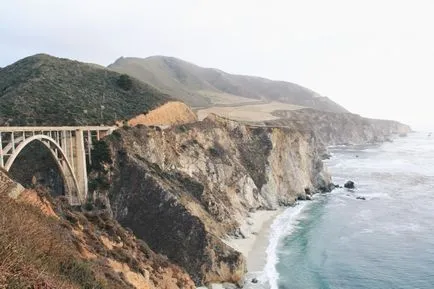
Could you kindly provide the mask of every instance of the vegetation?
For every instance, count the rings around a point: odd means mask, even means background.
[[[112,163],[112,161],[110,153],[110,149],[106,141],[101,140],[99,141],[98,141],[93,144],[93,148],[91,153],[92,159],[92,168],[96,170],[101,171],[103,168],[103,163],[110,164]]]
[[[159,106],[168,101],[170,97],[129,76],[120,74],[98,66],[54,57],[47,55],[35,55],[21,60],[0,70],[0,125],[89,125],[112,124],[117,120],[130,118]]]
[[[5,186],[0,186],[0,288],[25,288],[110,289],[133,288],[126,274],[150,274],[149,284],[141,283],[139,288],[193,288],[193,283],[182,269],[168,262],[166,258],[153,252],[145,242],[139,240],[129,231],[125,229],[112,218],[99,199],[93,204],[88,203],[81,208],[71,208],[65,198],[52,199],[40,186],[38,195],[34,192],[24,192],[18,201],[8,197],[4,190]],[[126,265],[130,270],[118,272],[108,265],[112,261]],[[7,184],[9,181],[4,172],[0,170],[0,179]]]
[[[123,89],[127,91],[131,89],[133,85],[133,83],[130,77],[126,74],[122,74],[121,76],[120,74],[118,81],[117,79],[117,84]]]
[[[54,218],[44,215],[38,208],[31,205],[17,202],[3,195],[0,200],[0,288],[23,288],[39,287],[50,288],[103,288],[90,265],[78,258],[72,239],[68,238],[69,234],[59,221]]]

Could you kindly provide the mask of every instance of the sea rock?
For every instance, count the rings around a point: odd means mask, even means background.
[[[350,189],[354,189],[355,187],[355,185],[353,181],[350,180],[348,181],[344,184],[344,187]]]
[[[362,196],[358,196],[358,197],[355,198],[361,200],[366,200],[366,198]]]
[[[326,152],[325,154],[324,152],[321,156],[322,161],[323,160],[327,160],[331,158],[333,156],[331,154]]]
[[[327,184],[329,185],[323,186],[322,186],[318,188],[319,192],[324,193],[328,193],[332,191],[332,190],[336,188],[336,186],[332,183]]]
[[[259,283],[258,282],[257,278],[253,278],[251,281],[251,282],[257,284],[255,283]]]

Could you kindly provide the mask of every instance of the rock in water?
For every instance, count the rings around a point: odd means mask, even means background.
[[[350,180],[348,181],[344,184],[344,187],[350,189],[354,189],[355,187],[355,185],[353,181]]]
[[[355,198],[361,200],[366,200],[366,198],[362,196],[358,196],[358,197]]]
[[[331,154],[326,152],[325,154],[324,152],[321,156],[322,161],[323,160],[327,160],[331,158],[333,156]]]
[[[258,280],[255,278],[254,278],[250,281],[253,283],[258,283]]]

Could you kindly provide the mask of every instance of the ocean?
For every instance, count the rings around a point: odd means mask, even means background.
[[[331,148],[332,158],[326,162],[335,183],[342,185],[348,180],[353,180],[357,188],[353,191],[343,188],[336,189],[330,193],[316,195],[313,201],[300,203],[296,206],[288,209],[273,222],[270,232],[270,242],[267,249],[267,262],[262,276],[258,278],[263,288],[280,289],[336,289],[340,288],[357,289],[383,289],[387,288],[406,289],[434,289],[434,135],[429,138],[428,133],[411,133],[408,137],[395,139],[392,143],[347,147],[343,146]],[[356,198],[362,196],[365,200]]]

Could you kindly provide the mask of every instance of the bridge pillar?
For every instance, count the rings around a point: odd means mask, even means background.
[[[117,127],[87,126],[80,127],[0,127],[0,167],[8,171],[11,167],[14,161],[26,145],[34,141],[39,141],[45,145],[50,151],[55,159],[64,179],[65,191],[70,200],[70,204],[75,205],[83,204],[87,200],[88,188],[87,172],[86,151],[88,155],[90,164],[92,141],[92,133],[96,134],[97,139],[111,133]]]
[[[85,150],[83,129],[79,129],[75,131],[75,153],[74,151],[75,158],[74,167],[79,189],[79,193],[80,203],[84,203],[87,197],[88,189],[87,173],[86,160],[86,155]]]
[[[74,160],[73,159],[72,143],[74,139],[70,131],[60,131],[60,145],[65,154],[66,159],[60,158],[59,161],[61,167],[61,171],[63,172],[65,176],[64,178],[66,194],[70,200],[69,200],[71,205],[78,205],[82,203],[80,196],[80,190],[73,181],[75,176],[76,172],[75,166],[73,164]],[[67,160],[69,160],[73,169],[72,173],[68,168]]]

